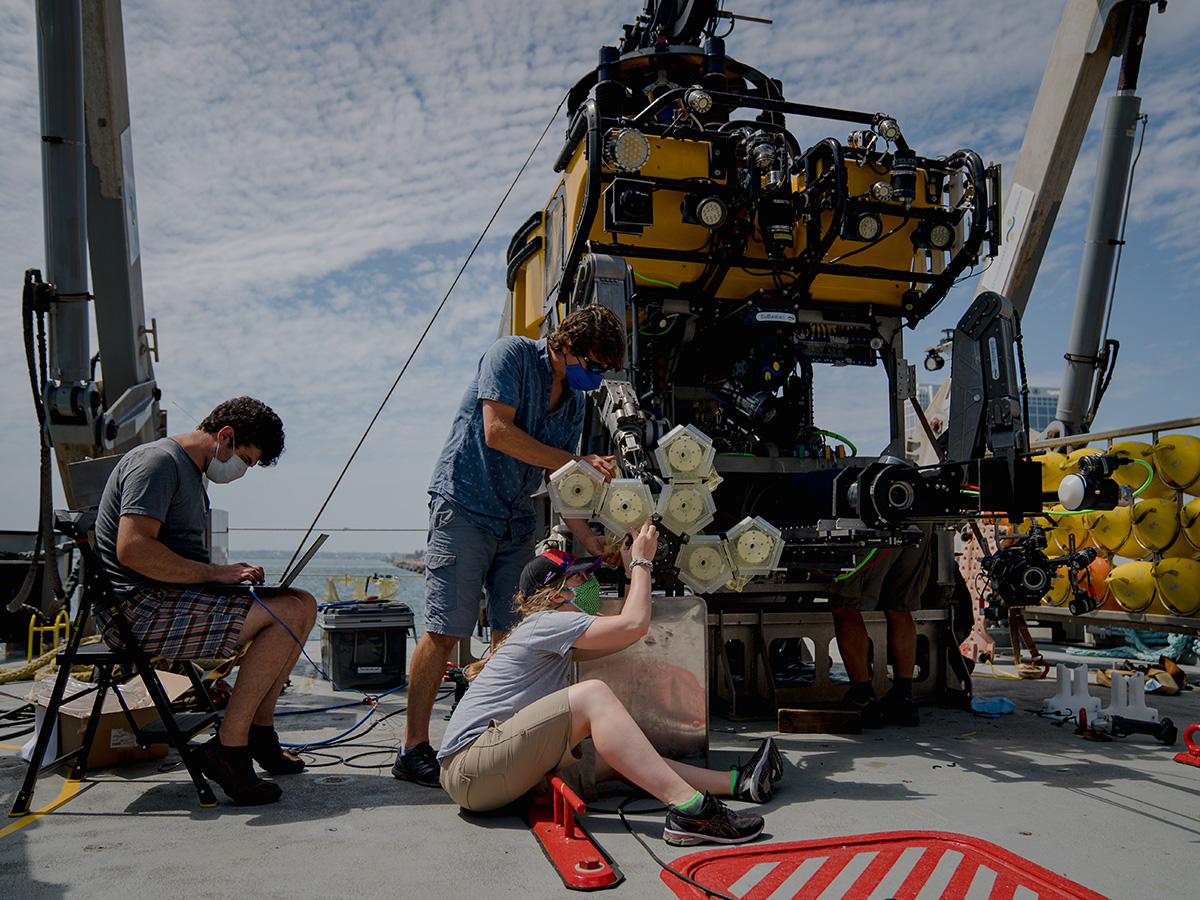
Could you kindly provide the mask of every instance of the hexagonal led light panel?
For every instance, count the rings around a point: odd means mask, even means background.
[[[697,534],[705,528],[715,517],[715,501],[708,486],[702,483],[678,483],[672,482],[665,487],[659,496],[656,508],[657,515],[661,516],[663,525],[679,536]]]
[[[660,439],[654,453],[664,479],[700,482],[710,471],[716,452],[712,442],[703,432],[691,425],[678,425]]]
[[[580,460],[574,460],[562,466],[550,476],[548,488],[556,507],[564,519],[588,518],[600,508],[605,495],[607,486],[601,473],[589,464]]]
[[[737,576],[766,575],[778,566],[784,547],[780,531],[768,522],[759,517],[747,517],[727,532],[726,539],[730,560]]]
[[[619,535],[623,535],[631,528],[638,528],[654,512],[654,505],[650,487],[637,479],[614,479],[608,485],[601,505],[598,511],[598,518],[609,529]]]
[[[681,580],[698,594],[709,593],[721,587],[728,582],[733,573],[728,554],[722,538],[715,535],[694,536],[681,546],[676,562]]]

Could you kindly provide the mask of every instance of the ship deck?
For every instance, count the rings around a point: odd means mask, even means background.
[[[272,806],[201,808],[176,755],[97,771],[77,786],[58,772],[42,776],[32,809],[53,808],[36,818],[0,820],[0,879],[5,897],[33,900],[104,897],[273,898],[486,897],[492,900],[565,896],[566,890],[524,822],[513,814],[478,816],[463,813],[440,791],[398,781],[388,771],[403,728],[403,689],[378,700],[374,727],[351,744],[313,752],[305,773],[280,779],[284,799]],[[1200,867],[1200,768],[1175,762],[1185,725],[1200,721],[1200,690],[1147,698],[1150,705],[1175,722],[1182,736],[1173,748],[1141,734],[1098,744],[1036,713],[1055,690],[1053,668],[1047,681],[998,679],[984,666],[976,670],[975,695],[1010,698],[1017,709],[996,720],[925,703],[919,728],[891,727],[858,735],[777,735],[775,723],[710,720],[710,765],[724,767],[746,759],[763,736],[776,735],[786,772],[774,799],[760,808],[768,825],[761,842],[788,842],[902,830],[958,833],[985,840],[1111,899],[1190,896]],[[659,866],[613,813],[629,789],[605,785],[583,822],[626,878],[616,893],[641,898],[673,898]],[[360,721],[370,708],[360,705],[280,717],[278,728],[286,741],[328,740]],[[280,704],[281,713],[352,702],[357,694],[334,691],[302,659]],[[665,862],[704,848],[672,848],[660,840],[662,815],[630,815],[630,824]],[[15,755],[15,741],[0,747],[0,802],[8,810],[26,767]],[[434,738],[439,738],[451,700],[446,696],[435,707]],[[1053,646],[1045,649],[1048,660],[1081,662]],[[29,684],[6,685],[6,694],[23,695]],[[836,881],[820,898],[844,896]],[[1092,687],[1091,693],[1108,703],[1108,689]],[[628,810],[649,809],[654,801],[638,800]],[[2,697],[0,709],[14,709],[18,702]],[[996,671],[1013,671],[1001,655]],[[1194,684],[1200,669],[1184,667]]]

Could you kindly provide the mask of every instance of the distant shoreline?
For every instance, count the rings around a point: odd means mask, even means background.
[[[416,558],[409,554],[401,554],[390,552],[333,551],[320,551],[313,557],[313,561],[324,560],[384,560],[390,562],[399,559],[407,559]],[[290,559],[295,551],[291,550],[282,550],[230,549],[229,554],[264,559]]]

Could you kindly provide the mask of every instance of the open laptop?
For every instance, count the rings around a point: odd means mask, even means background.
[[[300,573],[328,538],[329,534],[320,534],[306,552],[284,573],[279,582],[270,582],[259,584],[252,584],[248,582],[243,582],[235,584],[207,584],[203,585],[204,590],[214,593],[227,592],[243,593],[252,588],[261,595],[281,592],[289,588],[294,580]]]

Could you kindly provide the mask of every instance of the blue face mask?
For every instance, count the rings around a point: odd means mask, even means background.
[[[604,373],[594,373],[590,371],[581,364],[567,364],[565,368],[566,382],[574,389],[586,392],[594,391],[600,386],[604,377]]]

